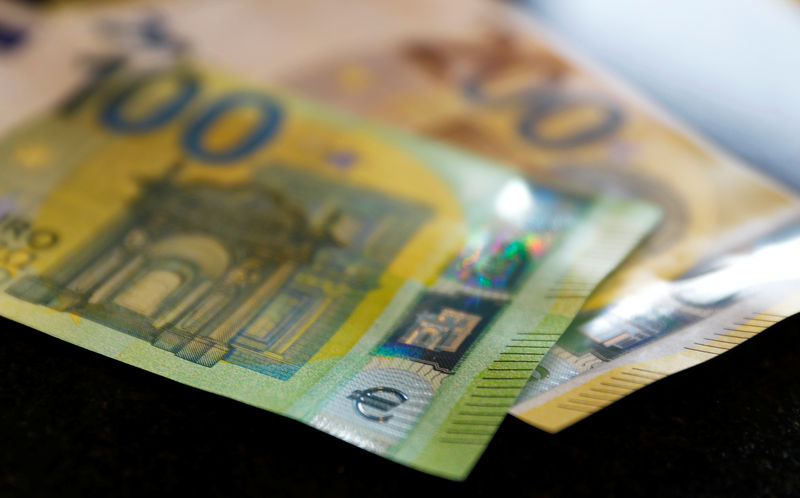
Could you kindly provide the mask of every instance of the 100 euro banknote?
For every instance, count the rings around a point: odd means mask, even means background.
[[[611,198],[586,198],[551,190],[487,160],[329,111],[283,93],[269,92],[193,65],[178,64],[147,71],[129,70],[121,59],[110,59],[53,112],[11,131],[0,143],[0,305],[2,315],[78,345],[176,380],[297,419],[366,449],[421,470],[456,479],[466,477],[519,392],[518,378],[527,378],[536,365],[525,354],[549,349],[583,303],[569,294],[571,286],[593,287],[634,247],[657,220],[660,212],[650,205]]]

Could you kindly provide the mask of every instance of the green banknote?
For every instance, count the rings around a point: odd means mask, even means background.
[[[611,198],[587,198],[548,189],[513,171],[480,158],[331,111],[280,92],[267,91],[200,66],[184,63],[133,70],[121,56],[96,60],[90,77],[53,111],[6,134],[0,148],[0,314],[70,342],[183,383],[226,396],[291,417],[398,462],[455,480],[466,477],[535,366],[529,353],[545,353],[571,321],[589,291],[638,243],[660,216],[651,205]]]

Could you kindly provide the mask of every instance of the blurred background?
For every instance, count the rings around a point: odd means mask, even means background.
[[[636,86],[677,116],[724,148],[776,177],[796,190],[800,189],[800,50],[800,3],[786,0],[672,0],[665,2],[633,0],[529,0],[520,2],[566,41]]]

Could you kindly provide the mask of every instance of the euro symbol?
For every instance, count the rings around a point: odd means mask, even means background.
[[[353,400],[353,406],[357,413],[367,419],[378,422],[386,422],[394,416],[390,414],[384,415],[376,415],[368,412],[364,407],[369,407],[382,412],[388,412],[409,399],[405,393],[393,388],[380,386],[364,390],[355,390],[346,398]],[[387,393],[394,396],[396,400],[381,396],[377,396],[376,393]]]

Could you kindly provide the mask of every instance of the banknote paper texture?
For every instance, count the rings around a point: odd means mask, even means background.
[[[455,480],[466,476],[522,387],[504,380],[510,376],[526,378],[535,366],[525,353],[548,350],[576,313],[582,301],[567,296],[572,286],[591,289],[633,248],[658,219],[658,210],[645,204],[610,198],[589,198],[559,193],[489,161],[320,108],[307,102],[232,79],[196,65],[179,63],[145,71],[130,69],[123,57],[95,60],[91,77],[62,100],[56,111],[13,129],[0,143],[0,314],[63,339],[181,382],[290,416],[383,456]]]
[[[600,71],[584,69],[588,65],[512,7],[486,2],[422,2],[403,2],[417,16],[404,15],[394,2],[366,8],[363,2],[351,2],[352,9],[306,16],[308,31],[280,35],[293,48],[285,63],[258,65],[263,55],[242,48],[267,42],[270,33],[240,28],[237,35],[203,39],[200,19],[175,19],[179,29],[203,56],[222,62],[221,54],[236,52],[238,57],[225,63],[339,106],[376,117],[497,158],[575,186],[599,189],[652,201],[663,208],[666,217],[644,247],[591,297],[584,311],[537,368],[513,414],[546,430],[559,430],[647,383],[714,356],[751,335],[739,331],[738,338],[709,339],[731,327],[743,327],[752,333],[797,310],[773,284],[791,285],[791,278],[763,280],[755,276],[768,260],[723,259],[732,252],[767,239],[797,216],[798,198],[774,183],[713,148]],[[652,357],[670,356],[679,343],[683,356],[669,366],[638,366],[650,372],[637,372],[613,392],[576,392],[569,398],[579,402],[565,404],[562,397],[542,409],[537,401],[522,403],[584,372],[635,350]],[[305,43],[317,33],[347,32],[368,20],[374,43]],[[722,281],[738,274],[737,291],[717,301],[713,294],[699,298],[708,283]],[[292,7],[242,5],[242,11],[285,12]],[[718,264],[733,265],[728,271],[694,280]],[[675,290],[695,287],[692,299],[675,299]],[[227,13],[231,20],[244,17],[232,7]],[[233,31],[217,23],[217,33]],[[543,357],[534,352],[529,358],[537,362]],[[677,334],[691,327],[695,335]]]
[[[559,430],[653,380],[714,356],[693,350],[719,353],[752,335],[746,332],[715,347],[699,347],[696,343],[709,341],[671,333],[691,327],[709,339],[728,328],[743,327],[752,333],[797,310],[757,280],[739,282],[747,292],[708,307],[687,309],[669,294],[686,283],[669,284],[673,279],[691,280],[731,254],[744,252],[788,224],[799,207],[794,195],[714,149],[568,49],[513,7],[477,1],[414,1],[373,3],[354,0],[326,3],[239,1],[224,2],[171,2],[142,9],[113,7],[91,17],[82,11],[59,25],[74,46],[95,47],[98,33],[144,52],[159,52],[159,43],[144,43],[149,32],[171,35],[148,38],[180,42],[191,55],[263,80],[275,81],[318,99],[440,138],[575,186],[583,185],[656,202],[666,215],[646,246],[594,295],[579,318],[549,355],[542,349],[530,349],[526,358],[541,364],[526,387],[515,414],[546,430]],[[638,366],[652,372],[630,371],[629,380],[606,393],[587,392],[567,409],[540,408],[541,394],[583,372],[629,354],[671,354],[677,350],[659,348],[667,342],[680,344],[692,361],[673,361],[670,367]],[[34,82],[20,81],[15,87],[22,101]],[[587,290],[574,285],[570,291],[576,300],[586,295]],[[300,25],[280,21],[303,16]],[[63,58],[52,61],[55,67],[65,66]],[[507,381],[521,385],[524,378]]]

